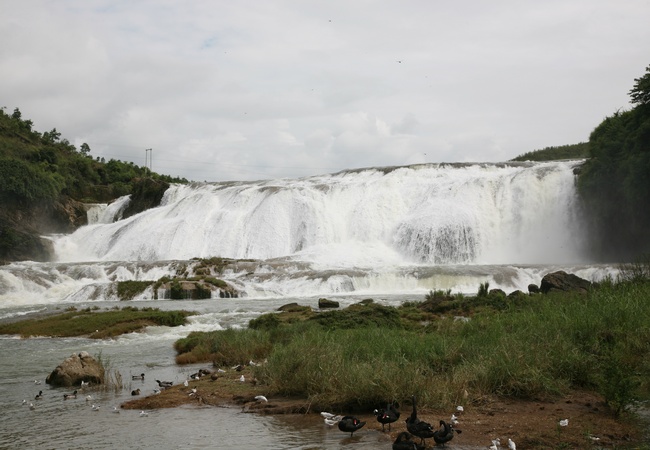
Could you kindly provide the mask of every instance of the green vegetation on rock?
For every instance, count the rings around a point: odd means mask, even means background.
[[[128,281],[121,281],[117,283],[117,295],[120,300],[131,300],[143,292],[154,283],[151,281],[142,281],[130,280]]]

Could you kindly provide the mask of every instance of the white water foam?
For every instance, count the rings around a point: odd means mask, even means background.
[[[54,243],[58,261],[152,261],[214,256],[263,259],[291,256],[334,266],[417,264],[486,264],[584,262],[579,227],[573,169],[577,161],[532,164],[482,165],[426,165],[388,169],[372,169],[294,180],[280,180],[246,183],[175,185],[166,192],[161,206],[117,222],[88,225],[70,235],[57,238]]]

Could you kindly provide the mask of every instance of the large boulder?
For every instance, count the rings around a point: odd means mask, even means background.
[[[592,283],[573,274],[569,274],[563,271],[559,271],[551,273],[544,276],[541,282],[540,291],[545,294],[553,291],[570,292],[586,293],[590,290]]]
[[[63,386],[67,387],[80,385],[82,381],[94,384],[102,384],[104,381],[104,369],[103,365],[84,350],[67,358],[58,366],[54,370],[46,379],[46,383],[55,386]]]
[[[318,301],[318,307],[321,309],[333,308],[337,308],[340,306],[339,302],[331,300],[324,298],[320,298]]]

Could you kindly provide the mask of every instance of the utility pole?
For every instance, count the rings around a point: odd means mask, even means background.
[[[152,172],[152,148],[148,148],[150,149],[145,149],[145,168],[148,168],[150,173]]]

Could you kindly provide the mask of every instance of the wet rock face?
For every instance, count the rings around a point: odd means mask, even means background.
[[[71,386],[79,386],[82,381],[94,384],[102,384],[104,381],[104,368],[98,361],[86,352],[82,351],[67,358],[58,366],[53,371],[46,379],[46,383],[56,386],[70,387]]]
[[[169,184],[163,181],[151,179],[152,178],[141,178],[133,181],[133,187],[131,195],[131,200],[123,213],[123,218],[127,218],[131,216],[139,213],[147,209],[159,206],[165,191],[169,188]]]

